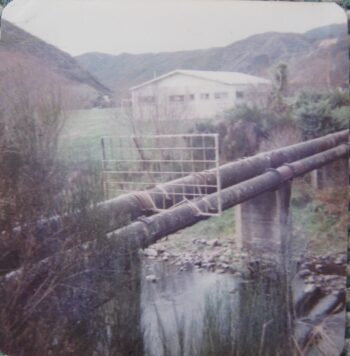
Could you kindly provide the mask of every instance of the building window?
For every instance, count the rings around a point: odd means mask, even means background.
[[[189,97],[189,99],[192,100],[190,101],[195,100],[195,94],[190,94]]]
[[[183,102],[185,98],[184,95],[171,95],[170,97],[169,95],[169,100],[172,102]]]
[[[154,103],[155,101],[155,97],[153,96],[140,96],[139,98],[139,102],[142,103]]]
[[[242,91],[236,91],[236,98],[239,99],[243,99],[244,97],[244,92]]]
[[[201,93],[200,96],[201,99],[204,100],[209,100],[210,96],[209,93]]]
[[[218,92],[214,93],[215,100],[216,99],[224,99],[228,98],[228,93],[226,92]]]

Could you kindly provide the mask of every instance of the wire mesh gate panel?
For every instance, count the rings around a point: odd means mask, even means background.
[[[124,136],[105,136],[101,138],[102,164],[105,194],[109,199],[124,193],[133,193],[140,192],[147,195],[147,199],[152,199],[154,204],[154,197],[157,193],[163,199],[157,199],[157,205],[153,204],[155,210],[160,211],[167,210],[167,206],[177,206],[184,203],[191,204],[192,199],[200,199],[213,192],[217,192],[217,200],[214,207],[207,201],[207,209],[197,212],[200,214],[213,216],[221,214],[222,209],[220,195],[219,148],[219,139],[217,134],[178,134],[174,135]],[[193,182],[189,184],[181,181],[182,178],[190,175],[194,177]],[[160,188],[151,194],[147,194],[147,190],[155,187]],[[170,205],[169,200],[174,200]]]

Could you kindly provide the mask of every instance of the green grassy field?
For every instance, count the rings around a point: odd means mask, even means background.
[[[117,135],[123,135],[130,134],[131,130],[130,124],[125,115],[123,115],[119,109],[111,108],[113,109],[97,109],[81,110],[68,112],[64,128],[61,135],[64,136],[94,136]]]
[[[132,122],[120,109],[115,108],[111,109],[92,109],[67,112],[65,116],[65,124],[60,135],[58,145],[58,159],[73,170],[80,169],[93,171],[99,175],[102,171],[102,166],[104,171],[108,171],[108,197],[119,195],[121,190],[142,190],[150,187],[157,183],[179,178],[179,171],[186,175],[191,169],[200,170],[213,168],[213,166],[201,166],[181,163],[181,161],[191,159],[192,151],[186,149],[188,142],[181,137],[151,138],[139,138],[135,141],[130,136],[143,136],[168,134],[186,134],[194,125],[194,121],[144,121]],[[154,174],[140,173],[145,170],[165,173]],[[186,147],[182,150],[173,151],[172,147]],[[131,176],[127,171],[140,172]],[[167,147],[172,150],[161,149],[158,147]],[[154,161],[145,163],[148,159]],[[122,172],[118,175],[115,171]]]
[[[101,160],[101,137],[106,136],[121,136],[142,135],[167,134],[184,134],[188,132],[191,127],[193,127],[193,122],[186,121],[178,122],[180,121],[142,122],[135,122],[134,127],[126,115],[121,112],[121,109],[116,108],[98,109],[82,110],[67,112],[64,126],[59,139],[59,158],[70,161],[91,160]]]
[[[88,110],[83,110],[66,112],[65,123],[60,136],[58,146],[59,158],[65,161],[72,162],[70,161],[101,160],[101,147],[100,140],[102,136],[113,135],[129,135],[132,131],[129,123],[126,117],[122,115],[119,109],[92,109]]]

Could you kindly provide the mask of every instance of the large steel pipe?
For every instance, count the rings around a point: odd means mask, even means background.
[[[142,193],[130,193],[99,203],[97,207],[97,212],[99,216],[103,217],[105,222],[106,232],[112,231],[119,226],[122,220],[128,223],[144,215],[148,216],[155,213],[154,206],[158,208],[162,208],[165,201],[167,209],[183,200],[183,194],[188,199],[192,198],[197,185],[203,184],[203,178],[207,185],[216,185],[216,170],[212,169],[200,174],[192,174],[188,176],[159,185]],[[275,168],[285,163],[290,163],[326,150],[348,141],[349,134],[347,130],[327,135],[323,137],[296,144],[260,154],[233,162],[222,165],[219,169],[221,188],[226,188],[243,181],[262,174],[268,168]],[[47,230],[50,233],[62,229],[61,217],[53,217],[53,218],[41,221],[38,225],[38,234],[44,236]],[[215,192],[215,188],[207,188],[207,194]],[[64,217],[69,220],[69,215]]]
[[[126,238],[134,243],[135,248],[140,247],[144,248],[164,237],[194,224],[201,220],[209,218],[198,213],[204,210],[210,206],[215,210],[217,209],[217,192],[209,195],[204,199],[190,202],[169,210],[135,222],[125,227],[108,234],[108,238]],[[342,144],[342,145],[301,160],[291,163],[283,165],[275,169],[271,169],[260,175],[225,189],[221,191],[221,195],[222,209],[225,210],[259,195],[269,190],[278,188],[282,184],[287,181],[321,167],[337,159],[348,157],[348,144]]]
[[[202,220],[210,218],[207,216],[201,215],[199,211],[204,211],[209,205],[213,210],[217,210],[217,193],[212,193],[204,199],[199,199],[195,201],[189,201],[181,205],[149,217],[142,217],[126,226],[107,234],[107,239],[122,239],[128,246],[123,248],[131,252],[135,249],[141,248],[145,248],[162,238],[185,228],[193,225]],[[222,190],[221,197],[222,209],[225,210],[257,196],[272,189],[276,189],[287,181],[321,167],[338,159],[348,157],[348,144],[343,144],[336,147],[298,161],[283,165],[275,169],[269,169],[264,173],[260,175]],[[97,240],[87,242],[83,245],[61,253],[60,255],[66,258],[74,251],[81,250],[88,254],[96,248]],[[55,255],[46,258],[37,263],[38,268],[49,268],[51,261],[59,256]],[[6,275],[2,281],[11,280],[16,276],[21,275],[21,268]]]
[[[290,163],[326,150],[348,141],[349,134],[347,130],[340,132],[275,150],[269,152],[261,153],[257,155],[220,166],[219,172],[221,183],[221,188],[225,188],[261,174],[268,168],[275,168],[285,163]],[[203,177],[195,175],[190,175],[183,178],[168,182],[146,191],[146,194],[151,197],[156,207],[161,208],[164,202],[164,194],[168,194],[167,205],[168,208],[182,200],[181,194],[184,190],[187,198],[191,199],[193,192],[194,186],[203,183]],[[130,220],[134,220],[140,216],[154,213],[151,206],[141,203],[136,194],[126,194],[104,202],[99,205],[99,209],[109,216],[109,221],[112,223],[107,227],[113,230],[113,221],[115,221],[117,216],[128,216]],[[211,185],[216,185],[216,181],[215,168],[205,173],[206,184]],[[207,193],[214,193],[216,188],[210,188]]]

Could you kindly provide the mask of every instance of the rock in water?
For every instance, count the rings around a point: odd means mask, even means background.
[[[158,253],[156,249],[151,248],[147,248],[144,250],[144,254],[147,256],[157,257],[158,255]]]
[[[151,274],[153,275],[147,275],[146,278],[147,281],[152,283],[156,283],[158,279],[155,275]]]

